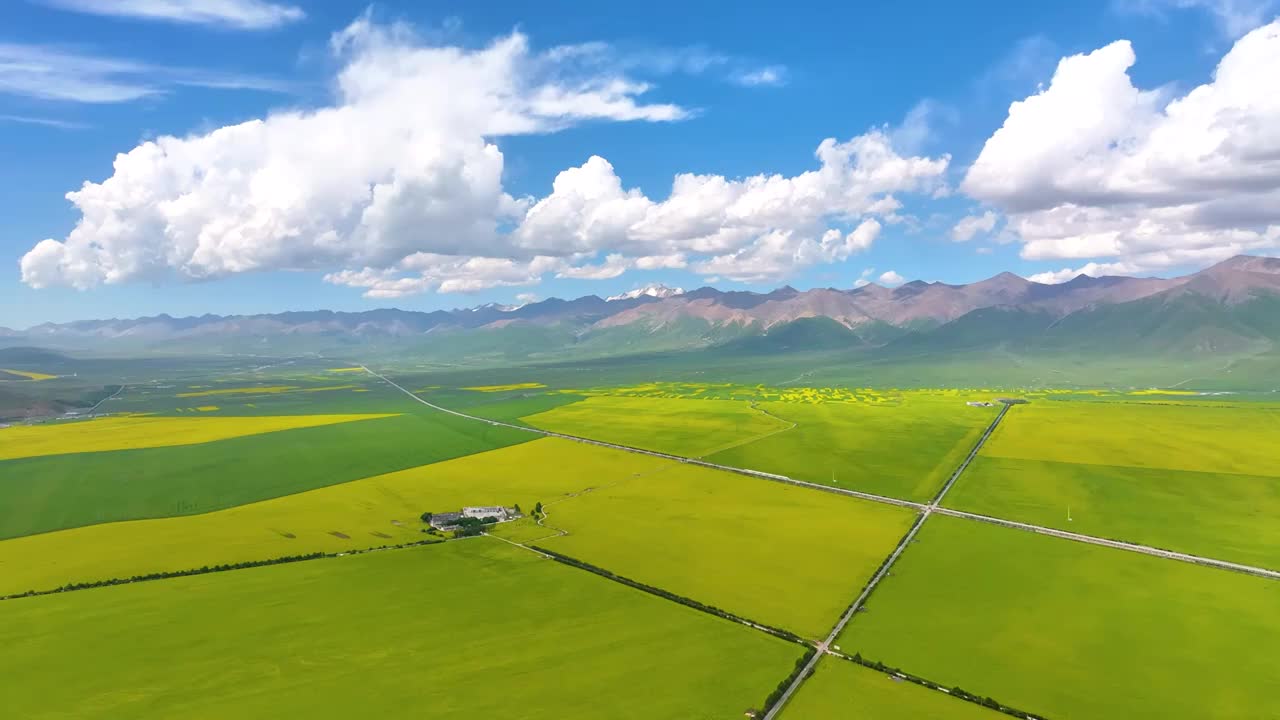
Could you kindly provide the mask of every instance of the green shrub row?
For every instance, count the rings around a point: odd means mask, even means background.
[[[858,652],[851,656],[832,651],[832,655],[877,671],[892,675],[904,680],[935,690],[943,691],[958,699],[980,705],[1004,714],[1025,720],[1046,720],[1045,716],[1032,713],[1006,705],[988,696],[979,696],[968,692],[959,687],[947,688],[935,682],[911,674],[877,661],[864,659]]]
[[[772,710],[777,703],[781,701],[787,690],[797,679],[817,652],[816,648],[809,647],[805,654],[796,661],[793,671],[779,683],[773,692],[767,697],[761,713],[756,717],[762,717]]]
[[[559,562],[585,570],[612,580],[663,598],[737,623],[749,625],[782,639],[809,647],[809,643],[792,632],[746,619],[722,609],[619,575],[607,570],[582,561],[541,547],[530,545],[535,550],[546,555]]]
[[[336,552],[318,552],[260,560],[248,561],[180,570],[149,573],[123,578],[113,578],[90,582],[70,583],[53,589],[43,590],[32,590],[0,597],[0,600],[5,600],[61,593],[110,586],[198,575],[282,564],[365,553],[380,550],[395,549],[439,543],[445,541],[437,539],[431,539],[398,544]]]

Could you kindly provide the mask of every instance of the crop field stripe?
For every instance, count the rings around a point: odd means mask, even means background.
[[[981,438],[964,463],[957,470],[932,503],[927,504],[804,481],[773,473],[721,465],[697,459],[513,424],[471,415],[433,404],[366,366],[360,366],[369,374],[382,380],[418,402],[436,410],[466,419],[581,443],[672,460],[684,463],[872,501],[973,520],[1108,547],[1248,573],[1273,579],[1280,579],[1280,574],[1273,570],[1200,556],[1196,556],[1125,542],[1056,530],[1055,529],[939,507],[938,504],[968,466],[1010,407],[1006,405]]]

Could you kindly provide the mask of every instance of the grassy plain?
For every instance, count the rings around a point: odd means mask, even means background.
[[[983,454],[990,457],[1255,475],[1280,475],[1275,448],[1280,439],[1280,406],[1249,403],[1201,404],[1039,402],[1014,408],[983,449]]]
[[[151,717],[214,718],[243,717],[396,717],[428,711],[433,716],[552,718],[740,718],[747,707],[757,707],[801,653],[797,646],[538,557],[492,539],[478,538],[449,544],[9,601],[0,615],[5,716],[33,719]]]
[[[767,624],[779,626],[813,639],[824,635],[914,520],[914,513],[904,509],[668,461],[647,473],[548,505],[546,524],[569,532],[536,544],[623,575]]]
[[[956,468],[994,416],[996,409],[967,406],[964,401],[991,395],[957,391],[907,392],[864,389],[753,386],[667,382],[579,391],[592,394],[587,400],[522,417],[523,422],[540,428],[676,454],[703,457],[717,463],[786,475],[799,479],[907,499],[928,500]],[[556,394],[518,400],[531,406]]]
[[[872,659],[1048,717],[1084,717],[1096,719],[1250,719],[1280,716],[1280,680],[1270,648],[1280,647],[1280,584],[1261,578],[1105,548],[943,516],[933,516],[839,640],[843,651]]]
[[[318,414],[312,415],[245,417],[111,417],[91,420],[49,423],[0,429],[0,460],[74,453],[99,452],[196,444],[265,433],[387,417],[387,414],[359,414],[337,415]],[[204,406],[206,411],[217,410],[217,406]]]
[[[786,429],[789,424],[754,409],[747,403],[721,400],[697,400],[597,396],[541,413],[524,417],[524,421],[535,427],[651,450],[697,457],[747,439]]]
[[[895,404],[833,402],[816,404],[777,402],[761,402],[756,407],[781,419],[796,424],[794,429],[710,455],[708,461],[786,475],[798,479],[922,502],[931,499],[976,442],[995,415],[995,408],[970,407],[957,397],[909,393]]]
[[[341,551],[426,540],[420,517],[423,512],[453,511],[465,505],[520,505],[527,512],[538,502],[550,503],[607,483],[620,481],[662,466],[666,461],[555,439],[542,440],[199,515],[103,524],[0,541],[0,595],[58,587],[62,584],[312,553]],[[555,531],[533,526],[531,537],[543,537]]]
[[[1005,716],[977,705],[950,697],[943,693],[906,682],[838,658],[824,657],[817,665],[814,673],[790,701],[781,716],[785,720],[999,720]]]
[[[1241,403],[1229,405],[1046,401],[1013,408],[945,501],[949,507],[1266,567],[1280,568],[1280,456],[1280,410],[1272,405]]]
[[[0,539],[107,522],[204,513],[480,452],[533,439],[529,433],[467,420],[406,403],[409,412],[393,417],[271,433],[185,446],[25,458],[0,462]],[[203,417],[191,422],[204,423],[215,418]]]

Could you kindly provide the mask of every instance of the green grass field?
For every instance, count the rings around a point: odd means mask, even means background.
[[[798,479],[917,501],[929,501],[970,450],[995,415],[996,409],[968,407],[961,398],[908,392],[899,403],[891,405],[834,402],[817,404],[763,402],[758,407],[781,419],[795,423],[794,429],[719,452],[706,458],[712,462],[782,474]]]
[[[754,409],[746,402],[715,400],[693,400],[662,398],[596,396],[548,411],[524,417],[524,421],[535,427],[635,447],[697,458],[738,442],[786,429],[789,424]]]
[[[602,484],[623,480],[665,464],[662,460],[552,438],[199,515],[103,524],[0,541],[0,595],[55,588],[66,584],[321,552],[336,552],[425,540],[420,519],[422,512],[454,511],[465,505],[521,505],[528,513],[537,502],[549,503]],[[536,527],[530,531],[535,538],[554,532]]]
[[[47,456],[0,462],[0,539],[107,522],[205,513],[531,440],[535,435],[458,418],[405,402],[406,414],[394,417],[272,433],[186,446]]]
[[[505,395],[496,397],[478,393],[467,393],[470,397],[447,396],[443,398],[438,397],[433,393],[421,393],[423,397],[442,406],[462,411],[475,416],[519,424],[528,425],[522,418],[553,410],[583,400],[582,396],[564,393],[548,393],[526,397],[510,397]]]
[[[1248,403],[1212,405],[1201,403],[1172,404],[1061,402],[1050,401],[1015,407],[984,447],[983,454],[991,457],[1195,471],[1280,476],[1274,448],[1280,440],[1280,406]]]
[[[1008,717],[977,705],[950,697],[943,693],[893,678],[885,674],[834,657],[825,657],[817,665],[814,673],[790,701],[781,716],[785,720],[997,720]]]
[[[492,539],[480,538],[442,545],[8,601],[0,614],[0,673],[5,717],[30,719],[156,717],[208,718],[249,717],[313,718],[400,717],[408,715],[545,718],[740,718],[747,707],[758,707],[800,654],[800,647],[550,561]]]
[[[1280,716],[1280,677],[1272,649],[1280,646],[1280,584],[1265,579],[942,516],[933,516],[839,640],[841,648],[939,682],[1052,718],[1125,719],[1254,719]]]
[[[647,474],[549,505],[546,524],[569,532],[536,544],[759,622],[779,626],[810,638],[823,637],[915,519],[909,510],[668,461]]]
[[[1265,567],[1280,568],[1280,456],[1280,411],[1269,405],[1150,405],[1108,402],[1039,402],[1013,409],[945,500],[949,507]]]

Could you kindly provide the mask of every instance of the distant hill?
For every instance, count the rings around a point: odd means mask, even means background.
[[[38,347],[31,347],[16,346],[0,348],[0,365],[40,365],[61,363],[70,360],[65,354]]]
[[[517,307],[490,305],[447,311],[419,312],[391,309],[356,312],[311,311],[242,316],[152,317],[46,324],[0,336],[0,343],[77,351],[288,354],[311,352],[366,355],[383,352],[457,363],[509,363],[515,361],[549,361],[716,348],[755,355],[845,350],[884,359],[990,351],[1021,353],[1085,353],[1102,356],[1183,355],[1206,356],[1273,352],[1280,347],[1280,258],[1240,256],[1188,276],[1167,279],[1081,276],[1059,285],[1039,284],[1006,272],[966,286],[915,281],[892,289],[873,284],[851,289],[822,288],[800,291],[786,286],[768,293],[728,292],[709,287],[687,291],[655,286],[604,299],[593,295],[570,300],[553,298]],[[13,346],[3,353],[49,352]]]

